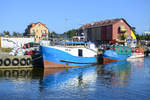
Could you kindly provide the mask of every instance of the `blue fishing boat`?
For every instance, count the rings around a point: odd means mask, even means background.
[[[89,43],[83,42],[67,42],[65,43],[64,44],[64,45],[47,46],[40,46],[40,50],[41,54],[43,57],[44,67],[47,68],[65,67],[70,67],[85,66],[97,63],[96,54],[97,56],[97,48],[96,48],[94,43],[87,42]]]
[[[108,50],[107,49],[104,53],[104,60],[103,58],[104,62],[104,63],[108,63],[112,62],[125,60],[131,56],[132,54],[132,48],[131,48],[127,46],[117,46],[112,49]]]

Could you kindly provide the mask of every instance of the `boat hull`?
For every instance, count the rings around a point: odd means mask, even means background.
[[[103,62],[104,64],[114,62],[119,61],[114,59],[104,57],[103,60]]]
[[[130,55],[129,59],[128,57],[127,60],[139,58],[144,58],[144,53],[133,53],[131,57]]]
[[[68,53],[61,50],[57,50],[59,49],[43,46],[40,47],[41,55],[43,56],[44,68],[58,68],[62,67],[64,68],[69,67],[67,68],[72,67],[86,66],[91,65],[96,63],[96,57],[84,57],[74,56]]]
[[[132,50],[132,54],[127,60],[139,58],[144,58],[144,49],[142,48],[133,48]]]
[[[118,54],[114,51],[112,50],[108,50],[104,52],[104,56],[103,61],[105,65],[105,63],[109,63],[113,62],[126,60],[126,59],[132,55],[128,54]]]

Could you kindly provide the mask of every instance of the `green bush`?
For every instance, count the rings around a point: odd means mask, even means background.
[[[4,52],[11,52],[12,50],[12,48],[1,48],[1,51]]]

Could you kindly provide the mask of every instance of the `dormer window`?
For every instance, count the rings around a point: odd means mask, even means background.
[[[125,33],[127,31],[126,27],[121,25],[118,29],[118,32],[121,33]]]

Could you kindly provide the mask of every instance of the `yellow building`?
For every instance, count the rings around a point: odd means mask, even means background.
[[[39,22],[35,23],[31,23],[30,26],[29,24],[25,31],[25,34],[23,35],[30,37],[34,37],[35,38],[35,42],[38,43],[41,41],[39,40],[47,40],[48,39],[48,35],[49,33],[48,29],[45,24],[43,24]]]

